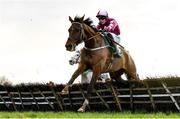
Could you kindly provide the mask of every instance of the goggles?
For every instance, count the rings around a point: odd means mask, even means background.
[[[106,19],[106,16],[98,16],[99,21],[100,20],[102,20]]]

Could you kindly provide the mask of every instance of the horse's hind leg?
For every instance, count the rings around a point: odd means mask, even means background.
[[[127,82],[123,79],[121,78],[123,77],[121,77],[124,72],[124,70],[122,69],[120,70],[119,70],[115,72],[111,72],[110,75],[112,79],[112,80],[116,80],[118,84],[125,84]]]
[[[136,86],[140,87],[144,86],[144,84],[142,80],[141,81],[138,74],[133,72],[134,73],[128,72],[127,72],[125,73],[127,78],[129,81],[131,87],[138,87]]]
[[[139,80],[139,78],[136,72],[130,72],[126,71],[125,73],[128,80]]]

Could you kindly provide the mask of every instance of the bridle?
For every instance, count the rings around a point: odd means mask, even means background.
[[[82,39],[84,38],[85,39],[84,42],[90,41],[88,41],[93,39],[102,34],[100,32],[93,36],[89,38],[88,39],[86,38],[86,36],[84,36],[84,30],[83,30],[83,26],[82,23],[79,23],[79,22],[72,22],[72,24],[79,24],[81,26],[82,29],[81,29],[81,34],[80,35]],[[101,47],[97,47],[97,48],[88,48],[84,46],[84,49],[89,50],[89,51],[96,51],[96,50],[99,50],[104,48],[111,47],[109,45],[106,45]],[[87,40],[86,39],[87,39]]]

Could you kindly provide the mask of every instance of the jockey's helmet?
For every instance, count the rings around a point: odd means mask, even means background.
[[[105,10],[99,10],[96,16],[98,18],[102,17],[107,18],[108,16],[108,12]]]

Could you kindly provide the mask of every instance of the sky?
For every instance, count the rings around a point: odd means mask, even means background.
[[[4,76],[14,84],[23,83],[36,83],[34,82],[45,83],[51,81],[58,83],[67,83],[78,65],[73,66],[69,65],[68,61],[73,54],[72,52],[66,51],[65,44],[68,37],[68,29],[71,25],[69,21],[68,17],[82,16],[89,17],[93,20],[95,25],[99,22],[95,16],[100,9],[107,10],[109,14],[109,17],[115,18],[119,24],[121,31],[121,43],[130,53],[136,64],[138,73],[141,79],[148,77],[166,76],[173,75],[180,76],[180,57],[179,53],[180,49],[179,44],[180,37],[179,33],[180,29],[180,0],[0,0],[0,73],[0,77]],[[79,48],[83,46],[82,44]]]

